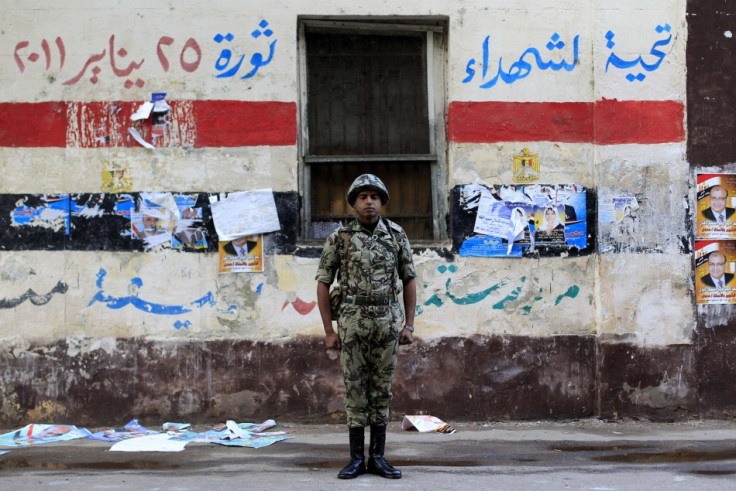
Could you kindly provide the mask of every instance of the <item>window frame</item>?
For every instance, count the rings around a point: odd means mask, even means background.
[[[427,161],[430,166],[433,238],[428,240],[412,239],[412,245],[430,244],[447,240],[448,234],[446,217],[448,210],[447,182],[446,95],[447,44],[448,18],[443,16],[397,17],[347,17],[299,16],[297,24],[298,34],[298,48],[297,52],[299,72],[298,82],[299,98],[298,147],[298,178],[301,200],[300,241],[309,244],[322,243],[323,239],[312,239],[311,222],[311,191],[310,166],[335,162],[359,162],[379,159],[386,162],[417,161]],[[306,37],[305,29],[308,25],[346,33],[379,33],[426,32],[427,92],[429,139],[429,154],[351,155],[309,155],[308,106]]]

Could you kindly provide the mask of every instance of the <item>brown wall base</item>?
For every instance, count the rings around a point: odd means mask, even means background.
[[[343,387],[336,354],[326,352],[321,338],[300,338],[284,344],[255,343],[247,341],[218,341],[179,343],[164,341],[118,340],[112,352],[101,349],[84,352],[63,342],[47,346],[34,346],[22,351],[17,347],[0,351],[0,425],[7,427],[34,422],[53,422],[95,426],[116,425],[135,417],[148,424],[176,420],[198,423],[228,420],[255,421],[267,419],[308,422],[343,422]],[[448,421],[598,418],[643,418],[665,421],[697,416],[726,417],[736,412],[736,383],[729,368],[736,365],[736,336],[728,329],[707,331],[693,346],[642,348],[626,344],[598,344],[594,336],[448,338],[401,348],[400,361],[394,380],[393,419],[423,411]]]

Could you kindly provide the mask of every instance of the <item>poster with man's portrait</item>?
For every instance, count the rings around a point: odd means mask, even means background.
[[[718,239],[736,239],[736,174],[697,174],[696,234],[697,238]]]
[[[736,303],[736,282],[733,278],[736,274],[736,241],[726,240],[697,240],[695,244],[695,274],[696,304],[731,304]]]
[[[263,257],[263,234],[254,234],[233,238],[235,239],[228,241],[221,241],[218,248],[219,254],[219,272],[224,273],[247,272],[263,272],[264,268]]]

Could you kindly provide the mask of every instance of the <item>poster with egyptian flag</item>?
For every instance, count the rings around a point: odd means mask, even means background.
[[[706,239],[736,239],[736,174],[723,174],[705,173],[696,175],[697,189],[696,218],[696,237]]]
[[[736,282],[733,278],[736,274],[736,241],[726,240],[697,240],[695,244],[695,272],[696,304],[731,304],[736,303]]]

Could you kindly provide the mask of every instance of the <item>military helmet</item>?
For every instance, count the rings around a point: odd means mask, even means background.
[[[369,188],[377,191],[380,197],[382,205],[385,205],[389,200],[389,194],[387,189],[383,182],[376,176],[372,174],[363,174],[356,178],[349,189],[346,199],[351,206],[354,206],[358,193]]]

